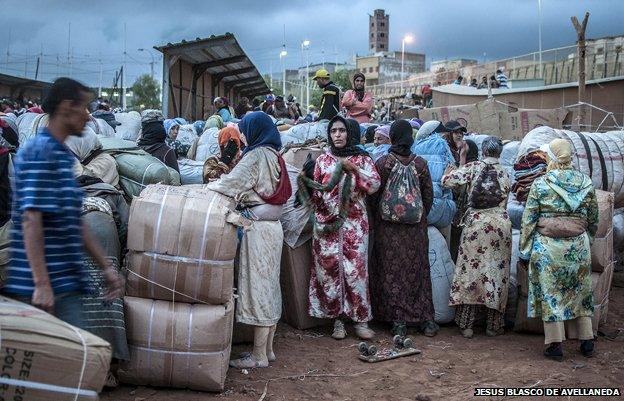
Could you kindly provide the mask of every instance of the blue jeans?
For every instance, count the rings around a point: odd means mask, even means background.
[[[85,325],[85,319],[83,307],[83,299],[84,295],[78,292],[69,292],[56,295],[54,305],[54,311],[53,315],[59,319],[73,326],[84,329]],[[17,296],[10,296],[10,297],[26,304],[31,304],[32,300],[32,297]]]

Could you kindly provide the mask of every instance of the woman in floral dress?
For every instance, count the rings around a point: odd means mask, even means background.
[[[528,261],[528,317],[541,317],[544,323],[546,349],[543,355],[556,360],[563,360],[562,342],[566,336],[581,339],[581,351],[584,356],[592,356],[594,348],[591,317],[594,303],[592,289],[590,244],[597,230],[598,218],[598,207],[594,188],[591,179],[583,173],[573,170],[571,163],[572,151],[569,143],[562,139],[555,139],[545,147],[549,160],[546,175],[535,180],[530,189],[523,216],[520,243],[521,259],[520,268],[525,268]]]
[[[392,334],[407,335],[407,324],[420,325],[420,329],[428,336],[434,336],[439,328],[434,322],[434,313],[428,249],[429,245],[427,222],[426,218],[433,202],[433,193],[431,177],[425,160],[413,154],[410,149],[413,143],[412,128],[407,120],[396,120],[389,129],[391,145],[388,155],[381,157],[375,164],[381,178],[381,190],[369,198],[371,207],[375,219],[373,262],[370,271],[373,314],[376,320],[393,323]],[[422,204],[422,216],[419,223],[412,224],[398,223],[382,219],[379,211],[383,190],[392,176],[396,162],[408,167],[413,162],[413,174],[418,177],[420,198],[414,201]],[[408,193],[408,189],[404,185],[398,193]]]
[[[369,289],[368,264],[368,246],[369,224],[365,202],[366,197],[379,189],[380,179],[372,160],[365,151],[358,146],[360,139],[359,124],[354,120],[336,116],[328,125],[329,152],[318,157],[315,165],[313,179],[319,189],[313,190],[312,201],[316,208],[313,244],[314,267],[311,272],[309,298],[309,314],[314,317],[335,319],[333,338],[342,339],[346,337],[345,327],[339,317],[344,316],[355,322],[355,332],[360,338],[369,339],[373,337],[374,333],[367,324],[372,318]]]
[[[487,324],[486,333],[489,337],[503,333],[503,318],[507,301],[512,238],[510,221],[506,211],[506,202],[510,187],[509,179],[506,172],[499,163],[499,157],[503,147],[499,138],[489,137],[482,143],[483,160],[465,164],[457,170],[451,165],[442,179],[442,185],[451,188],[468,184],[469,199],[497,193],[499,200],[494,207],[482,208],[473,207],[470,202],[463,219],[463,227],[453,283],[451,289],[449,305],[456,307],[456,321],[464,337],[472,339],[474,322],[477,313],[481,306],[485,306],[487,310]],[[481,177],[485,169],[495,172],[496,182],[489,182],[493,188],[475,184],[487,182]]]

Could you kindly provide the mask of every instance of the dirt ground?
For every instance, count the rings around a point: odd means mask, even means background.
[[[463,400],[472,399],[487,400],[536,399],[532,397],[473,397],[475,387],[617,387],[624,391],[624,277],[624,273],[616,273],[609,303],[608,324],[602,327],[596,345],[596,355],[590,359],[583,358],[578,349],[578,342],[572,341],[564,345],[565,358],[562,363],[543,359],[543,336],[511,333],[493,338],[485,337],[482,330],[476,331],[473,339],[463,339],[455,326],[444,327],[436,337],[430,338],[414,333],[412,337],[422,354],[374,364],[364,363],[357,358],[357,339],[352,335],[340,342],[332,339],[330,328],[307,331],[295,330],[286,325],[280,325],[276,338],[275,350],[278,360],[269,368],[250,371],[246,374],[238,370],[229,369],[224,393],[216,394],[123,385],[115,390],[102,394],[101,400],[136,401],[194,401],[214,399],[226,401],[258,401],[266,390],[264,401],[317,400],[353,401],[368,400]],[[375,342],[379,347],[388,346],[390,335],[388,328],[378,327]],[[624,397],[599,398],[567,397],[548,397],[547,400],[620,399]],[[233,346],[233,356],[249,349],[248,345]]]

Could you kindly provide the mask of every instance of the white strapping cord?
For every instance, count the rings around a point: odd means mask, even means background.
[[[157,221],[156,227],[156,231],[154,237],[153,243],[152,245],[153,249],[158,249],[158,241],[160,232],[160,228],[163,212],[164,212],[165,202],[169,192],[169,186],[167,186],[164,194],[161,200]],[[153,280],[156,271],[156,267],[155,265],[156,261],[156,257],[154,257],[151,264],[152,278]],[[152,298],[154,298],[153,289],[152,287]]]

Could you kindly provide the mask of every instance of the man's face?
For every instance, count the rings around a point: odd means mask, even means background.
[[[89,119],[88,105],[90,98],[87,93],[83,93],[80,100],[76,101],[66,100],[61,103],[55,115],[58,115],[61,119],[63,125],[67,128],[71,135],[76,136],[82,136],[84,128]]]
[[[354,87],[359,90],[364,89],[365,84],[365,80],[363,78],[359,77],[357,77],[354,81]]]
[[[318,78],[316,81],[317,85],[321,88],[325,86],[328,83],[328,79],[324,78]]]

